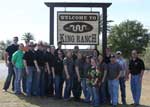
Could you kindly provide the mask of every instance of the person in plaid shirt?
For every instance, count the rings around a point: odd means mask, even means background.
[[[92,98],[92,104],[94,107],[98,107],[99,105],[99,83],[101,79],[102,75],[97,66],[97,62],[96,58],[92,57],[94,58],[91,58],[91,67],[88,72],[87,79],[87,83],[89,92]]]

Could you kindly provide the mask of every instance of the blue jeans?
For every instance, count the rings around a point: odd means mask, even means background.
[[[41,96],[45,96],[45,68],[44,67],[40,67],[40,72],[41,70],[40,74],[39,83],[40,83],[39,85],[39,89],[40,93],[39,91],[40,95]]]
[[[15,70],[15,92],[16,94],[20,94],[21,92],[21,86],[22,74],[24,70],[25,69],[20,68],[16,68],[15,66],[14,70],[15,68],[14,72]]]
[[[111,100],[113,105],[117,105],[118,103],[118,94],[119,84],[119,80],[108,80],[109,89],[110,97],[111,95]]]
[[[62,97],[63,83],[63,79],[62,75],[55,75],[55,97],[60,98]]]
[[[38,89],[37,91],[38,85],[37,87],[38,81],[37,83],[39,73],[36,71],[36,68],[35,71],[32,72],[32,92],[31,92],[33,96],[37,96],[38,94]]]
[[[73,83],[72,92],[75,99],[76,100],[80,100],[82,90],[81,86],[81,82],[79,82],[76,75],[73,77]]]
[[[22,88],[24,93],[26,93],[26,77],[27,79],[26,75],[27,77],[25,70],[23,70],[22,75]]]
[[[29,66],[27,67],[28,71],[28,74],[26,76],[26,90],[27,96],[31,96],[32,90],[32,86],[33,74],[34,70],[35,72],[35,67]]]
[[[98,107],[100,103],[98,102],[100,101],[99,98],[99,88],[97,87],[92,87],[93,99],[93,103],[94,107]]]
[[[90,102],[90,94],[88,90],[88,87],[86,83],[86,78],[82,78],[84,79],[81,79],[81,84],[83,92],[85,98],[85,102]]]
[[[119,80],[120,88],[122,101],[123,104],[126,104],[126,88],[125,81],[125,77],[120,77]]]
[[[98,87],[88,86],[88,88],[90,95],[92,98],[91,102],[94,107],[98,107],[100,105],[99,98],[100,100],[99,95],[99,88]]]
[[[140,103],[141,89],[142,88],[141,83],[141,79],[140,74],[138,75],[131,75],[131,80],[130,84],[131,82],[130,86],[131,84],[131,88],[133,99],[135,104],[139,104]]]
[[[50,74],[48,74],[48,93],[50,96],[54,96],[54,79],[52,73]]]
[[[73,78],[69,78],[71,79],[66,79],[65,82],[66,84],[64,92],[64,99],[69,99],[71,94],[71,92],[73,85]]]
[[[6,78],[6,81],[5,81],[3,89],[7,90],[9,88],[11,81],[12,77],[13,78],[12,83],[12,89],[14,92],[14,87],[15,75],[14,68],[12,63],[9,63],[8,66],[8,74]]]
[[[100,100],[100,104],[105,104],[107,101],[106,94],[106,90],[107,82],[105,81],[102,83],[101,84],[99,90]]]
[[[40,67],[40,72],[34,72],[34,76],[33,76],[33,84],[34,86],[32,88],[33,89],[33,95],[35,95],[35,96],[44,96],[45,95],[45,70],[44,67]],[[35,85],[34,85],[35,84]]]

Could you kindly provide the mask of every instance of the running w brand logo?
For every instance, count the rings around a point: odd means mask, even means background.
[[[89,24],[81,22],[72,22],[74,23],[69,23],[65,25],[64,25],[63,29],[66,31],[73,33],[83,33],[88,32],[93,30],[93,27]]]

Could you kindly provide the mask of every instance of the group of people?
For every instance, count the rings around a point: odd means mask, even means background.
[[[83,102],[91,104],[95,107],[105,104],[110,104],[114,107],[118,106],[118,99],[119,85],[120,87],[122,104],[127,105],[126,98],[126,82],[129,78],[129,74],[131,74],[131,90],[133,98],[134,104],[136,106],[140,105],[140,100],[142,83],[142,79],[144,72],[145,68],[144,63],[138,56],[136,49],[131,52],[132,55],[128,65],[126,61],[123,57],[121,51],[117,51],[115,54],[111,53],[109,48],[106,49],[106,56],[101,55],[97,49],[93,49],[90,55],[80,52],[79,46],[75,46],[74,50],[67,50],[65,51],[61,49],[61,40],[58,44],[58,48],[56,50],[54,46],[50,46],[45,43],[41,42],[35,44],[32,42],[27,43],[25,47],[22,43],[18,44],[18,37],[13,37],[13,44],[7,47],[5,55],[5,62],[8,67],[8,74],[6,80],[4,84],[3,91],[7,91],[12,80],[12,89],[16,95],[24,93],[27,97],[36,96],[45,97],[43,96],[53,97],[56,99],[62,99],[62,98],[66,101],[70,100],[72,95],[75,101],[81,101],[81,97],[82,91],[84,96]]]

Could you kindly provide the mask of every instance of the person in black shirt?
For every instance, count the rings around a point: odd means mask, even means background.
[[[38,48],[36,52],[35,53],[35,58],[34,62],[37,70],[36,77],[37,81],[36,86],[37,90],[36,94],[39,96],[45,96],[45,73],[47,68],[48,72],[50,72],[50,71],[47,60],[46,59],[46,55],[43,50],[44,48],[43,44],[41,41],[39,44],[38,42],[37,48]],[[46,66],[46,70],[45,68]]]
[[[106,56],[104,56],[104,61],[107,66],[110,62],[111,54],[111,49],[110,48],[106,48]],[[106,81],[106,85],[107,83],[106,88],[106,103],[110,103],[110,97],[108,85],[108,74],[107,72]]]
[[[61,41],[58,41],[57,46],[58,44],[58,48],[55,50],[55,54],[58,58],[58,51],[60,50],[63,55],[63,59],[65,56],[64,51],[61,49],[62,43]]]
[[[55,53],[55,47],[54,46],[50,46],[48,49],[47,53],[46,54],[46,59],[48,63],[50,70],[48,73],[47,77],[46,75],[47,83],[45,84],[47,84],[46,88],[46,92],[48,96],[54,96],[54,81],[53,81],[55,77],[54,66],[54,62],[55,64],[56,57],[54,51]]]
[[[129,71],[127,75],[127,80],[129,77],[129,72],[131,75],[131,90],[134,102],[134,105],[137,106],[139,105],[140,101],[141,92],[142,86],[142,80],[145,68],[145,66],[143,60],[139,58],[136,50],[133,50],[132,53],[132,58],[129,62]]]
[[[55,78],[55,97],[58,98],[62,98],[63,83],[63,67],[64,69],[63,64],[63,54],[59,49],[58,52],[58,58],[57,56],[54,64]]]
[[[34,91],[35,89],[33,88],[32,87],[32,85],[35,85],[31,83],[33,83],[33,79],[35,84],[35,81],[33,77],[33,73],[34,75],[35,73],[36,72],[34,63],[35,57],[34,45],[33,42],[30,42],[28,46],[28,48],[29,50],[25,52],[24,56],[23,56],[25,68],[26,74],[26,90],[27,96],[31,96],[32,92],[34,95]],[[33,89],[34,89],[33,91],[32,89]]]
[[[73,85],[72,90],[75,102],[76,101],[80,101],[81,91],[81,85],[80,87],[79,82],[76,75],[75,74],[73,81]],[[75,63],[78,58],[79,48],[78,46],[75,46],[73,52],[72,57],[74,64],[73,68],[74,70],[75,72],[76,70],[75,71],[76,66],[75,68]],[[78,89],[77,90],[77,88],[78,88]]]
[[[7,47],[5,51],[5,55],[4,58],[6,65],[8,68],[8,74],[6,80],[4,84],[3,91],[7,91],[8,87],[9,88],[11,80],[13,77],[12,85],[12,89],[14,92],[14,85],[15,75],[13,67],[13,63],[12,65],[11,60],[13,53],[17,51],[19,46],[17,43],[18,43],[18,37],[14,37],[13,40],[13,44]]]

